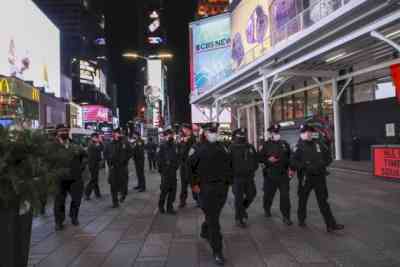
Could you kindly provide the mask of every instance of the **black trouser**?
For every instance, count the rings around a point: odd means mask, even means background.
[[[336,225],[336,221],[331,211],[330,206],[328,202],[328,191],[326,181],[326,176],[323,175],[319,176],[310,176],[306,175],[305,178],[304,185],[301,190],[300,194],[298,214],[298,218],[300,222],[304,222],[306,218],[307,214],[307,202],[310,194],[312,190],[314,190],[317,200],[320,211],[323,217],[325,222],[328,227]]]
[[[301,170],[300,169],[297,173],[298,181],[298,188],[297,192],[299,199],[300,197],[300,195],[302,191],[302,189],[304,186],[304,172]]]
[[[86,197],[90,197],[92,193],[93,190],[94,192],[97,197],[99,197],[101,196],[100,191],[99,184],[98,186],[99,172],[99,167],[89,168],[90,172],[91,178],[89,182],[86,187],[85,193]]]
[[[190,174],[188,168],[189,167],[185,164],[182,164],[180,168],[181,187],[180,200],[181,203],[186,203],[186,202],[188,195],[188,187],[191,187]],[[192,197],[197,203],[198,201],[198,194],[192,191]]]
[[[286,218],[290,218],[290,211],[291,207],[290,202],[290,197],[289,193],[290,189],[289,184],[289,179],[287,176],[277,177],[272,178],[264,175],[264,198],[263,196],[264,210],[269,213],[270,211],[276,191],[279,190],[280,194],[280,208],[282,215]]]
[[[172,210],[173,208],[173,204],[176,198],[177,186],[177,182],[176,171],[169,171],[167,172],[162,174],[161,177],[161,187],[160,185],[161,192],[159,202],[159,208],[164,208],[165,202],[167,199],[167,210]]]
[[[234,177],[234,182],[232,187],[233,193],[235,197],[235,216],[236,220],[247,218],[247,213],[246,211],[254,200],[256,196],[257,192],[254,180],[254,175],[251,175],[247,177]]]
[[[203,223],[201,228],[202,236],[206,236],[214,253],[221,253],[223,249],[222,237],[220,223],[220,215],[225,204],[227,197],[229,187],[224,183],[220,183],[202,184],[200,187],[200,204],[205,216],[205,220]]]
[[[118,197],[118,193],[121,193],[122,197],[126,197],[128,189],[128,168],[127,166],[123,166],[121,167],[110,167],[109,176],[109,181],[113,204],[115,205],[119,203]]]
[[[149,169],[150,170],[156,170],[157,168],[156,163],[156,159],[155,155],[148,155]]]
[[[145,190],[146,188],[145,176],[144,171],[144,163],[145,163],[144,159],[142,160],[135,160],[136,174],[137,174],[138,184],[139,189]]]
[[[63,180],[58,182],[57,189],[55,197],[54,206],[54,210],[55,220],[56,224],[62,224],[65,219],[65,205],[67,194],[69,194],[71,198],[71,201],[69,214],[71,218],[76,219],[78,218],[79,210],[83,193],[84,185],[83,181],[81,179],[77,180]]]

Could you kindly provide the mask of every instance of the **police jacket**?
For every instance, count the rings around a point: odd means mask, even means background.
[[[157,151],[157,146],[158,148],[157,144],[153,143],[149,143],[145,145],[145,149],[147,152],[149,158],[155,158]]]
[[[289,145],[286,141],[282,140],[276,141],[268,140],[263,144],[259,153],[259,161],[264,164],[264,175],[268,176],[272,178],[275,177],[279,177],[286,176],[290,163],[291,150]],[[273,156],[279,160],[273,163],[268,159]]]
[[[145,148],[144,143],[142,139],[138,139],[133,145],[133,155],[135,162],[140,162],[144,161],[145,157]]]
[[[164,143],[160,145],[160,148],[157,156],[157,160],[159,171],[162,175],[174,174],[177,170],[179,167],[179,159],[180,159],[178,147],[174,142],[164,142]]]
[[[113,140],[107,145],[104,153],[105,159],[109,165],[111,167],[116,168],[120,168],[127,167],[130,159],[132,155],[132,149],[129,143],[124,139],[120,139],[117,141],[118,140]]]
[[[78,145],[74,144],[70,141],[63,144],[57,138],[54,144],[53,155],[51,156],[52,164],[58,172],[59,180],[79,180],[82,178],[82,174],[86,166],[87,160],[87,153],[83,148]]]
[[[196,142],[195,137],[193,136],[191,136],[188,140],[187,142],[182,142],[179,147],[180,149],[181,163],[186,165],[187,167],[189,157],[189,153],[193,146]]]
[[[195,177],[198,177],[200,185],[205,184],[223,182],[228,184],[232,182],[231,158],[229,154],[228,150],[225,146],[218,142],[212,143],[206,141],[200,145],[197,151],[190,157],[189,162],[190,166]]]
[[[331,153],[329,147],[325,144],[316,140],[312,140],[310,141],[302,141],[297,144],[296,149],[291,160],[291,167],[300,171],[302,171],[308,176],[320,176],[326,174],[326,169],[332,161]]]
[[[258,168],[258,160],[257,153],[253,145],[246,143],[235,143],[230,146],[231,167],[234,177],[246,176],[250,176],[254,177],[254,173]]]
[[[88,150],[88,163],[89,169],[94,170],[92,169],[97,169],[100,167],[100,163],[102,159],[102,154],[103,146],[100,144],[96,144],[91,142],[89,145]]]

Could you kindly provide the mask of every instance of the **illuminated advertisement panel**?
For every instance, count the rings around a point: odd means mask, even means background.
[[[82,107],[83,111],[83,120],[85,123],[88,122],[107,122],[112,123],[112,118],[111,114],[110,109],[107,108],[102,106],[96,105],[87,105]]]
[[[53,93],[60,98],[60,34],[57,28],[40,10],[31,0],[1,0],[2,10],[0,18],[0,75],[15,77],[27,81],[33,81],[35,87],[44,87],[46,92]]]
[[[208,90],[232,74],[231,56],[230,21],[230,14],[225,14],[206,19],[200,20],[195,22],[190,25],[191,55],[191,88],[196,94],[200,94]]]
[[[262,55],[271,48],[270,19],[269,13],[271,0],[247,0],[245,1],[241,1],[232,13],[232,36],[231,34],[232,42],[232,54],[233,68],[237,69],[250,63]]]

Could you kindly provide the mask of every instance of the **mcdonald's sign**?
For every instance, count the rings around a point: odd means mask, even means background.
[[[0,94],[10,94],[11,92],[10,93],[10,88],[9,83],[7,79],[1,79],[0,82]]]
[[[40,101],[40,93],[38,89],[34,88],[32,88],[32,100],[38,102]]]

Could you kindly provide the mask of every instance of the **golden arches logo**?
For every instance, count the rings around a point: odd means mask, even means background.
[[[3,79],[1,80],[0,81],[0,94],[10,94],[10,87],[8,81],[9,80]]]
[[[40,93],[38,89],[32,88],[32,100],[37,101],[39,102],[40,100]]]

